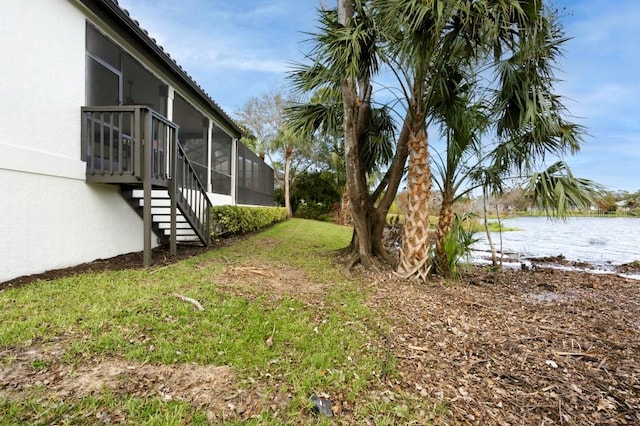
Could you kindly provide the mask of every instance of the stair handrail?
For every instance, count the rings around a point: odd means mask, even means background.
[[[145,168],[146,175],[144,180],[166,182],[172,202],[171,207],[172,225],[171,248],[173,253],[176,242],[176,207],[178,208],[196,233],[203,244],[209,245],[210,239],[209,225],[211,204],[205,187],[200,180],[179,139],[179,126],[164,117],[152,109],[145,107],[148,114],[143,119],[143,135],[152,135],[146,139],[152,142],[145,145],[144,162],[150,166]],[[164,155],[156,155],[163,151]]]
[[[210,213],[212,205],[205,187],[202,183],[192,163],[187,156],[183,146],[176,137],[175,150],[175,159],[171,160],[172,167],[170,183],[172,193],[180,210],[204,244],[208,246],[210,242]]]
[[[171,210],[172,221],[171,252],[175,253],[176,237],[176,207],[180,210],[204,245],[210,245],[210,210],[212,205],[205,188],[178,138],[179,126],[146,105],[128,105],[124,106],[86,106],[81,108],[82,124],[82,159],[87,162],[87,179],[98,182],[128,184],[142,184],[145,196],[143,213],[144,231],[144,263],[148,266],[151,262],[151,192],[153,187],[164,187],[168,189],[172,201]]]

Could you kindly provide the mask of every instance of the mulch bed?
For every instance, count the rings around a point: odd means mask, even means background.
[[[134,252],[105,259],[101,259],[81,264],[71,267],[47,271],[42,273],[18,277],[8,281],[0,282],[0,292],[4,289],[18,287],[40,280],[48,281],[71,276],[83,273],[91,272],[112,271],[143,268],[143,252]],[[199,255],[209,250],[230,245],[235,243],[240,240],[246,238],[251,234],[233,237],[214,241],[209,247],[205,247],[198,245],[177,245],[177,256],[171,256],[168,245],[160,246],[152,250],[152,267],[160,267],[172,264],[184,259]]]
[[[458,285],[409,283],[390,274],[363,274],[375,292],[369,304],[393,319],[393,327],[388,336],[392,353],[397,360],[400,379],[388,381],[389,390],[417,395],[429,401],[442,401],[451,423],[486,424],[640,424],[640,305],[638,290],[640,282],[612,275],[602,275],[546,269],[492,273],[479,267],[467,272]]]

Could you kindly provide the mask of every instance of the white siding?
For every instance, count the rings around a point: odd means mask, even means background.
[[[85,103],[85,16],[75,3],[62,0],[9,0],[3,2],[0,30],[0,45],[4,57],[0,73],[0,282],[16,277],[72,265],[129,252],[142,250],[142,221],[119,194],[116,186],[86,184],[85,179],[85,163],[80,160],[80,107]]]
[[[88,185],[82,181],[28,173],[18,173],[0,169],[0,178],[3,188],[11,188],[10,199],[4,192],[0,211],[0,257],[0,282],[16,277],[75,265],[100,258],[108,258],[119,254],[142,250],[142,222],[131,207],[127,206],[115,185]]]

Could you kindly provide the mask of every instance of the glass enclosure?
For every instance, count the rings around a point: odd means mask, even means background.
[[[194,167],[201,183],[206,186],[207,182],[208,160],[207,133],[208,129],[208,119],[190,104],[180,95],[176,94],[174,98],[173,109],[173,121],[180,126],[179,131],[179,140],[183,147],[186,155]]]
[[[269,206],[273,205],[274,189],[274,174],[273,169],[254,153],[238,141],[238,183],[237,200],[238,204],[253,205],[264,205]]]
[[[220,194],[231,195],[231,177],[232,171],[231,167],[232,149],[232,138],[217,126],[214,126],[211,137],[212,147],[211,157],[212,173],[211,178],[212,192]]]
[[[86,30],[86,106],[103,107],[137,105],[147,106],[163,117],[167,117],[168,101],[168,85],[94,26],[87,21]],[[176,91],[173,101],[173,113],[171,121],[179,126],[178,138],[201,183],[214,193],[231,196],[234,190],[233,179],[233,137],[220,127],[214,124],[209,135],[210,120],[183,96]],[[132,116],[122,112],[114,112],[107,116],[94,116],[85,126],[87,132],[100,132],[91,140],[100,141],[111,141],[98,147],[82,147],[85,154],[89,153],[93,164],[88,166],[115,173],[133,173],[133,160],[131,151]],[[237,202],[241,204],[258,205],[273,205],[273,171],[262,159],[238,142],[237,170],[238,174]],[[154,149],[157,143],[158,154],[165,149],[162,129],[154,129]],[[159,169],[167,168],[165,164],[157,164]]]

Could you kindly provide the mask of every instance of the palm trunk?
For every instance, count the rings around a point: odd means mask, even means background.
[[[409,151],[408,186],[408,213],[405,221],[402,246],[398,268],[398,273],[406,277],[415,276],[426,281],[431,265],[429,254],[429,239],[430,235],[429,226],[429,207],[431,191],[431,176],[428,146],[428,137],[425,124],[418,119],[411,129],[408,145]]]
[[[285,159],[284,182],[284,193],[286,213],[288,218],[292,218],[292,210],[290,198],[290,168],[292,160],[292,154],[293,146],[287,145],[285,152]]]
[[[350,199],[347,186],[345,186],[341,200],[340,212],[339,217],[339,224],[344,225],[349,225],[352,220],[351,214]]]
[[[454,197],[453,189],[451,186],[449,181],[446,181],[444,189],[442,203],[439,215],[436,245],[435,269],[438,274],[446,277],[450,276],[452,271],[449,270],[449,263],[447,259],[447,254],[444,247],[444,243],[451,231],[455,215],[453,207]]]
[[[489,228],[488,218],[487,199],[488,196],[484,187],[483,189],[483,202],[484,224],[485,230],[490,249],[492,261],[492,265],[495,269],[497,266],[496,252]]]

